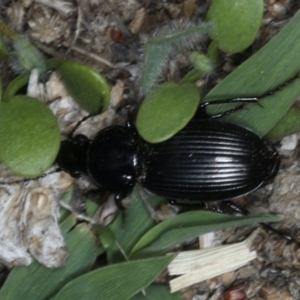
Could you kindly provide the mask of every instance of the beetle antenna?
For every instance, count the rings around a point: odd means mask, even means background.
[[[267,92],[258,97],[258,100],[262,100],[261,99],[266,97],[271,96],[282,90],[286,87],[291,84],[296,80],[300,78],[300,73],[296,73],[296,75],[291,78],[287,81],[282,84],[283,85],[278,86],[273,90]]]
[[[46,177],[46,176],[59,172],[60,172],[63,170],[59,167],[55,169],[41,175],[37,177],[31,178],[26,178],[12,181],[4,182],[0,181],[0,185],[9,185],[22,183],[32,181],[30,180],[34,180]]]
[[[262,107],[263,109],[263,106],[258,102],[261,100],[266,97],[272,96],[273,95],[280,91],[295,81],[295,80],[300,78],[300,73],[297,73],[296,75],[281,85],[277,87],[273,90],[267,92],[263,94],[258,97],[241,97],[235,98],[221,99],[209,101],[204,102],[200,104],[200,111],[204,109],[204,108],[208,106],[221,104],[236,103],[255,103]],[[238,105],[237,108],[232,109],[216,115],[210,116],[210,118],[219,118],[228,115],[237,110],[241,108]]]

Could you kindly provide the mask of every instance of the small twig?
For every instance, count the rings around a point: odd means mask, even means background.
[[[91,53],[88,52],[83,49],[79,48],[80,47],[73,46],[71,50],[74,51],[75,51],[88,57],[109,67],[114,69],[116,68],[118,68],[109,61],[103,58],[98,55]],[[51,47],[49,47],[35,40],[34,43],[36,46],[36,47],[40,49],[47,54],[56,58],[64,60],[64,55],[60,52],[55,50]],[[63,42],[63,46],[69,48],[70,46],[70,44],[64,43]]]
[[[115,68],[115,67],[112,63],[105,59],[95,54],[89,52],[81,48],[74,46],[72,49],[72,51],[75,51],[86,56],[90,58],[106,65],[110,67],[111,68]],[[62,44],[66,47],[68,47],[69,46],[65,43]]]
[[[150,203],[148,199],[148,196],[142,187],[138,184],[136,186],[141,197],[147,209],[150,214],[152,219],[157,223],[161,222],[160,221],[158,217],[156,212]]]
[[[81,214],[78,214],[71,206],[66,203],[62,201],[59,202],[59,203],[61,207],[65,208],[66,209],[70,212],[74,214],[76,218],[76,219],[86,221],[93,225],[93,224],[97,224],[97,222],[91,218]]]
[[[81,24],[83,19],[82,16],[82,11],[80,5],[78,5],[77,11],[78,15],[76,24],[76,28],[74,36],[72,41],[70,45],[65,54],[65,58],[67,58],[72,49],[76,42],[79,36],[81,29]]]
[[[4,182],[0,181],[0,185],[9,185],[23,183],[38,179],[43,178],[49,175],[59,172],[60,172],[63,170],[59,167],[55,169],[41,175],[37,177],[31,178],[26,178],[20,179]]]
[[[129,261],[129,259],[124,250],[118,242],[116,239],[115,242],[120,251],[124,257],[126,261]]]

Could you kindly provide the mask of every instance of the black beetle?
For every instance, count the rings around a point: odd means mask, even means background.
[[[169,140],[158,144],[149,144],[140,137],[131,123],[127,122],[127,126],[111,126],[101,130],[92,141],[83,135],[71,136],[68,140],[63,141],[56,161],[60,168],[77,178],[82,173],[87,174],[96,186],[112,192],[117,192],[115,200],[120,200],[129,193],[135,183],[140,182],[145,189],[152,193],[166,198],[176,203],[189,204],[205,201],[218,201],[236,198],[249,193],[257,189],[272,180],[277,173],[280,161],[277,151],[272,145],[251,131],[240,126],[216,120],[214,118],[226,115],[236,110],[236,108],[211,117],[196,117],[183,129]],[[212,104],[234,102],[256,102],[258,98],[237,98],[228,100],[220,100],[210,103],[203,103],[198,111],[203,112],[206,106]]]

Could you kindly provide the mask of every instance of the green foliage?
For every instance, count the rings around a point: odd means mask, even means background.
[[[18,93],[19,90],[27,85],[29,80],[29,74],[27,73],[28,74],[23,74],[18,76],[12,80],[6,88],[3,94],[2,99],[3,102],[6,102]]]
[[[139,134],[147,141],[151,143],[157,143],[168,139],[184,128],[194,115],[198,107],[200,99],[199,93],[196,87],[191,83],[178,84],[169,82],[171,83],[165,83],[156,88],[142,103],[138,112],[136,124]]]
[[[160,299],[159,295],[169,294],[168,288],[154,285],[147,288],[153,281],[167,266],[174,257],[173,255],[164,255],[176,244],[202,233],[227,228],[231,226],[241,226],[257,222],[280,221],[280,217],[267,215],[255,217],[234,217],[208,212],[194,211],[174,217],[157,225],[146,208],[145,203],[136,187],[130,197],[131,203],[130,207],[107,228],[96,226],[91,229],[83,223],[76,226],[76,219],[71,215],[62,222],[61,227],[66,237],[66,244],[70,254],[64,267],[56,269],[49,269],[35,262],[28,267],[19,267],[13,269],[0,292],[0,300],[37,299],[80,299],[84,300],[99,299],[129,299],[146,288],[147,299]],[[109,247],[105,247],[109,265],[92,271],[97,254],[102,252],[97,244],[94,235],[98,236]],[[148,199],[154,208],[162,203],[162,199],[147,194]],[[181,299],[178,294],[170,295],[165,299],[176,300]],[[132,299],[139,299],[144,296],[140,294]],[[132,252],[132,258],[128,258]]]
[[[137,189],[136,187],[130,196],[131,204],[129,208],[127,208],[125,212],[119,214],[112,224],[109,225],[109,227],[113,233],[115,237],[116,242],[114,246],[110,248],[107,252],[107,257],[110,264],[126,260],[134,246],[142,236],[156,224],[153,218],[151,217],[143,199]],[[147,199],[151,205],[154,209],[160,206],[165,200],[160,197],[147,195]],[[123,253],[119,250],[121,249]]]
[[[299,10],[286,26],[267,44],[230,74],[219,84],[207,94],[203,101],[211,101],[219,99],[224,99],[240,97],[250,97],[263,95],[288,81],[292,77],[300,71],[300,61],[298,58],[298,50],[300,46],[300,14]],[[226,120],[250,129],[262,136],[266,135],[287,112],[296,99],[300,92],[300,79],[298,79],[273,95],[259,101],[260,106],[253,104],[247,104],[245,108],[227,117]],[[226,104],[224,105],[215,105],[207,107],[206,111],[210,114],[215,114],[227,110],[236,106],[236,104]]]
[[[112,300],[116,299],[129,299],[134,295],[150,284],[167,266],[175,256],[169,255],[171,256],[166,256],[121,263],[101,268],[88,273],[68,283],[53,299],[57,300],[78,299],[94,300],[103,299],[108,299]]]
[[[159,255],[172,250],[172,248],[178,244],[183,242],[188,239],[194,238],[203,234],[231,227],[237,227],[251,224],[265,222],[277,222],[282,220],[282,217],[270,215],[266,215],[242,217],[231,216],[223,214],[218,214],[207,211],[191,211],[179,215],[160,223],[147,232],[136,244],[129,257],[145,257]]]
[[[60,131],[56,119],[48,107],[36,99],[25,96],[15,96],[7,102],[2,102],[0,106],[0,159],[6,167],[16,174],[26,177],[35,177],[44,173],[53,163],[57,155],[60,143]]]
[[[208,74],[212,72],[213,70],[213,64],[212,64],[210,59],[205,55],[201,53],[197,52],[193,51],[195,52],[190,53],[189,57],[192,64],[196,69],[204,74]]]
[[[31,44],[29,40],[24,37],[20,36],[14,39],[13,44],[13,45],[17,59],[19,71],[20,72],[22,73],[29,72],[33,69],[38,69],[40,73],[42,73],[46,72],[46,63],[45,59],[43,55],[36,47]]]
[[[147,94],[151,91],[157,79],[160,74],[162,66],[170,51],[172,47],[177,46],[182,50],[187,48],[192,45],[194,41],[198,41],[204,34],[208,32],[209,28],[208,24],[201,24],[201,25],[184,28],[180,30],[179,29],[174,32],[171,32],[159,37],[151,39],[146,43],[145,50],[145,55],[142,72],[140,84],[142,93]]]
[[[292,107],[282,119],[270,130],[266,136],[267,139],[279,139],[284,137],[290,135],[297,133],[300,131],[300,109],[297,107]]]
[[[102,112],[106,110],[109,104],[110,98],[110,89],[104,77],[97,72],[93,69],[89,67],[79,63],[69,62],[63,62],[57,70],[60,74],[65,85],[67,89],[70,94],[79,105],[85,110],[92,114],[96,114]]]
[[[236,53],[244,50],[254,42],[262,22],[264,5],[264,1],[262,0],[218,0],[214,0],[211,5],[207,14],[207,18],[213,25],[209,33],[212,40],[216,42],[221,50],[228,53]]]
[[[59,148],[60,140],[60,132],[55,117],[46,105],[35,99],[22,95],[16,96],[19,91],[28,84],[29,74],[32,69],[38,69],[42,77],[48,69],[58,69],[69,92],[80,105],[90,113],[95,114],[107,109],[110,99],[110,89],[105,79],[93,69],[78,63],[68,62],[64,62],[56,59],[46,60],[39,50],[31,44],[29,40],[18,34],[12,30],[4,23],[0,21],[0,34],[4,35],[9,38],[14,49],[13,57],[16,61],[15,65],[22,74],[9,83],[2,95],[2,85],[0,89],[0,98],[3,98],[0,108],[0,160],[14,173],[26,177],[36,177],[44,173],[53,163],[55,159]]]

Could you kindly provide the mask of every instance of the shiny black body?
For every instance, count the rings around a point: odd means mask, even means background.
[[[279,165],[279,157],[274,147],[251,131],[236,125],[210,119],[197,118],[193,120],[182,130],[169,140],[158,144],[150,144],[144,141],[129,123],[125,126],[111,126],[100,131],[92,141],[80,135],[63,142],[56,161],[60,167],[74,176],[83,173],[87,174],[97,186],[112,192],[117,192],[117,200],[128,194],[135,183],[140,182],[145,189],[154,194],[162,196],[179,203],[195,203],[205,201],[216,201],[232,199],[249,193],[272,180],[277,173]],[[73,157],[67,160],[66,157]]]
[[[150,155],[146,159],[146,170],[142,185],[151,192],[179,202],[212,201],[226,200],[234,198],[250,193],[273,179],[277,173],[279,165],[279,157],[274,147],[266,141],[247,129],[233,124],[210,120],[195,120],[191,121],[184,129],[171,139],[165,142],[151,146],[152,150]]]

